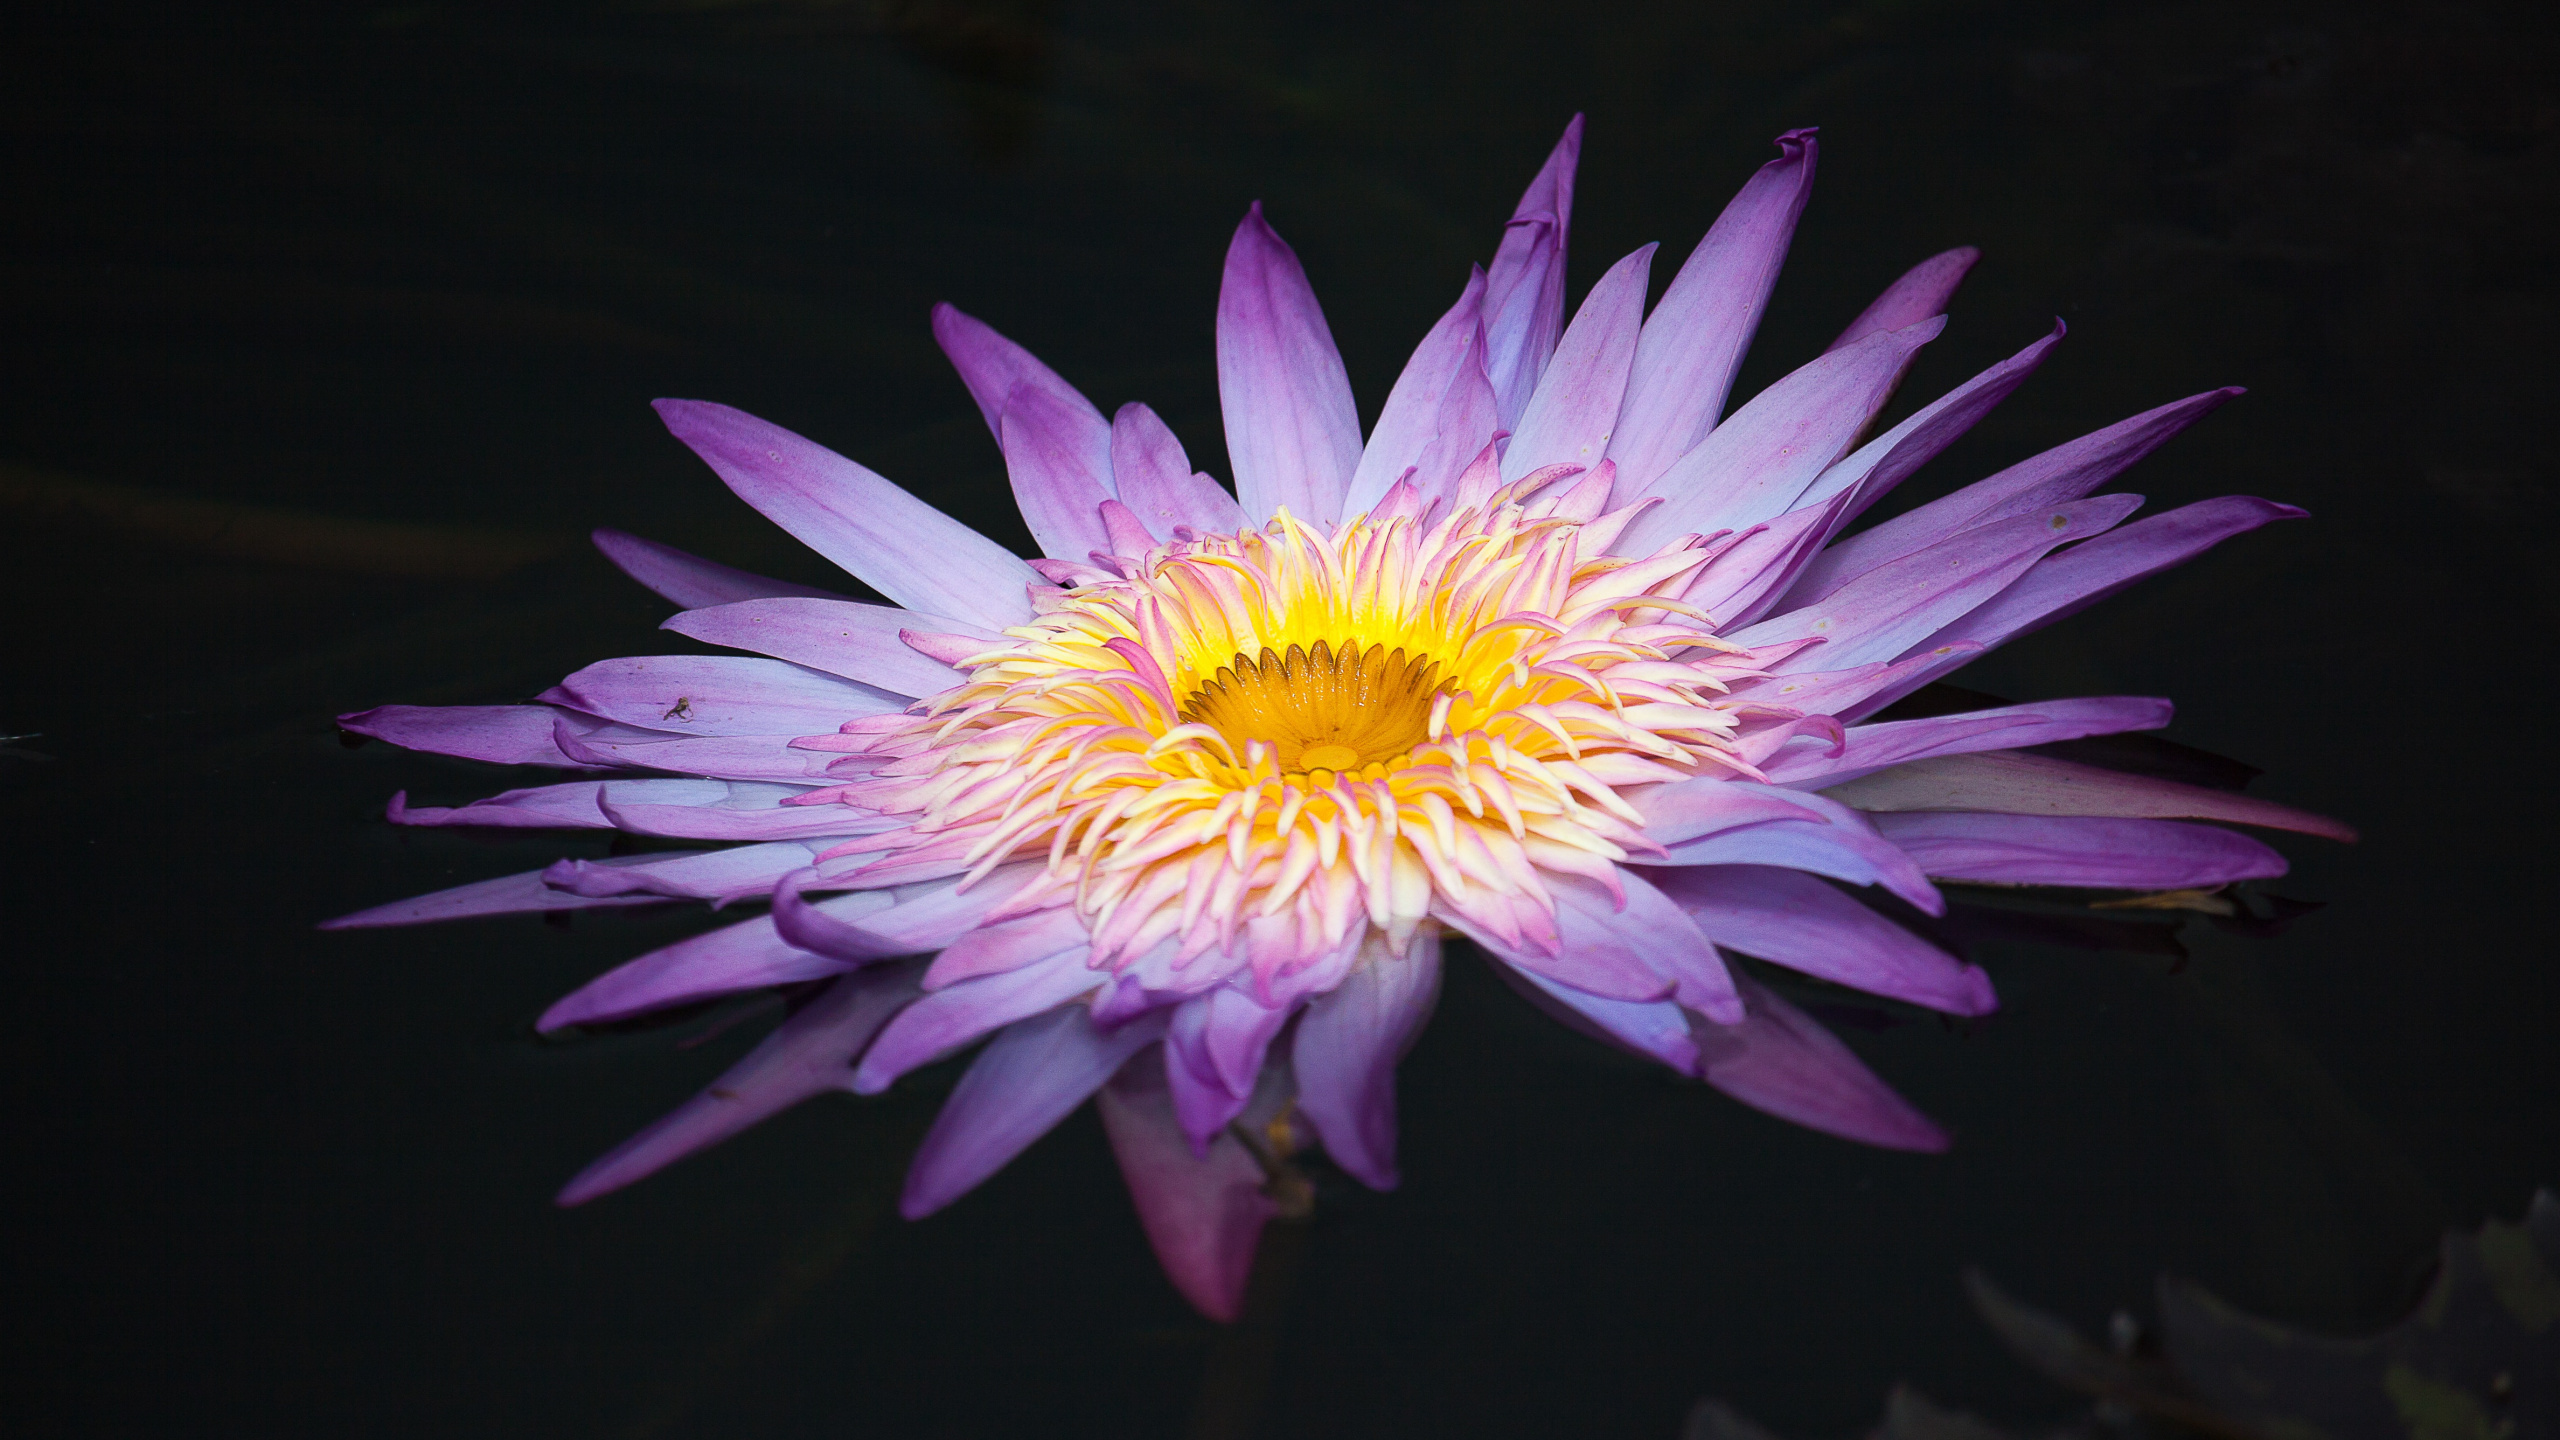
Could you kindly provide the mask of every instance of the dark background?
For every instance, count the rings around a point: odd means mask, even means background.
[[[10,981],[13,1433],[52,1435],[1671,1436],[1688,1401],[1715,1393],[1793,1437],[1855,1432],[1895,1378],[2020,1425],[2069,1410],[1966,1311],[1965,1262],[2091,1330],[2173,1270],[2265,1314],[2325,1329],[2379,1326],[2407,1303],[2437,1230],[2516,1212],[2560,1171],[2548,869],[2553,340],[2560,84],[2521,7],[1899,1],[1769,5],[700,0],[696,3],[14,8],[0,26],[0,605],[0,794]],[[586,975],[707,923],[696,911],[321,936],[320,918],[601,844],[393,830],[379,813],[394,788],[443,803],[525,780],[338,739],[330,716],[377,703],[517,700],[591,658],[685,647],[579,536],[610,523],[767,573],[842,585],[731,497],[643,408],[657,394],[725,399],[849,453],[1018,546],[995,447],[929,338],[927,306],[948,298],[1030,345],[1106,407],[1146,397],[1221,474],[1210,319],[1226,235],[1260,197],[1322,294],[1367,416],[1575,108],[1591,115],[1573,236],[1575,293],[1637,243],[1665,241],[1657,287],[1784,127],[1823,125],[1820,182],[1739,395],[1802,363],[1910,261],[1962,242],[1987,254],[1898,403],[1907,409],[2067,318],[2058,358],[1905,493],[1918,500],[2133,411],[2227,382],[2253,391],[2132,474],[2159,507],[2238,490],[2303,503],[2315,518],[2252,535],[1972,668],[1965,683],[2023,699],[2087,692],[2176,696],[2175,738],[2263,766],[2255,791],[2351,818],[2363,845],[2286,838],[2297,869],[2266,891],[2327,905],[2272,939],[2189,920],[2086,946],[1984,943],[2006,1008],[1971,1027],[1870,1008],[1850,1041],[1960,1138],[1948,1157],[1884,1155],[1783,1125],[1563,1033],[1464,962],[1404,1077],[1405,1188],[1385,1197],[1330,1181],[1314,1223],[1271,1235],[1252,1324],[1221,1332],[1158,1277],[1089,1111],[943,1216],[908,1226],[888,1206],[949,1066],[874,1101],[824,1100],[584,1211],[551,1209],[558,1182],[718,1071],[759,1027],[537,1041],[530,1018]]]

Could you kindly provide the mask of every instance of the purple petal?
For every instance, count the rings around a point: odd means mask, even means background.
[[[2049,450],[1944,497],[1877,524],[1830,547],[1808,569],[1789,598],[1798,604],[1811,604],[1853,578],[1884,563],[1985,523],[2046,509],[2087,494],[2131,466],[2175,434],[2243,392],[2231,386],[2163,406]]]
[[[1806,503],[1844,492],[1854,496],[1835,524],[1844,527],[1966,432],[2029,377],[2066,332],[2058,319],[2053,331],[1926,406],[1884,434],[1831,467],[1805,491]]]
[[[1343,515],[1362,514],[1376,507],[1403,474],[1418,464],[1440,427],[1442,405],[1451,383],[1467,365],[1481,369],[1479,344],[1486,279],[1481,269],[1475,269],[1457,303],[1437,321],[1412,354],[1383,405],[1345,497]]]
[[[1638,948],[1580,916],[1568,917],[1561,907],[1556,918],[1560,931],[1570,925],[1573,932],[1553,955],[1529,943],[1514,944],[1455,911],[1435,905],[1434,916],[1473,939],[1482,949],[1531,977],[1547,979],[1600,999],[1636,1002],[1658,1001],[1674,992],[1674,982],[1655,969]]]
[[[1944,328],[1940,318],[1898,331],[1882,333],[1802,366],[1757,395],[1647,485],[1626,491],[1629,496],[1662,495],[1666,501],[1632,523],[1618,545],[1620,553],[1647,553],[1678,534],[1742,528],[1798,509],[1800,497],[1850,448],[1880,408],[1914,352]]]
[[[1087,966],[1088,951],[1080,948],[1013,972],[966,981],[929,994],[902,1012],[880,1037],[855,1071],[854,1090],[863,1094],[878,1094],[902,1074],[961,1048],[993,1030],[1075,1001],[1100,985],[1105,979]]]
[[[907,699],[788,662],[747,657],[674,655],[615,658],[586,666],[539,699],[640,728],[685,735],[808,735],[837,732],[844,721],[862,716],[895,713]]]
[[[1896,658],[1927,640],[1951,638],[1940,633],[2008,588],[2056,546],[2103,532],[2140,505],[2139,496],[2103,496],[1969,530],[1861,576],[1817,604],[1787,612],[1725,637],[1738,644],[1755,647],[1818,636],[1825,641],[1773,665],[1773,672],[1837,668]]]
[[[995,630],[1030,618],[1026,587],[1046,584],[1019,558],[862,466],[768,422],[709,401],[659,400],[655,407],[672,432],[691,446],[740,497],[786,530],[896,603],[925,612],[951,615]]]
[[[459,807],[409,807],[404,792],[395,795],[388,808],[388,819],[395,824],[419,826],[484,826],[500,828],[609,828],[611,822],[598,807],[598,796],[606,781],[586,780],[541,787],[513,790]]]
[[[791,597],[752,600],[688,610],[666,620],[661,627],[705,642],[754,652],[840,676],[900,696],[929,696],[960,683],[963,676],[950,666],[924,656],[900,640],[902,630],[974,634],[990,644],[999,643],[994,633],[957,621],[896,608],[849,601]]]
[[[1678,905],[1638,872],[1621,867],[1616,877],[1621,903],[1598,883],[1581,876],[1550,877],[1546,883],[1556,899],[1559,931],[1567,948],[1583,956],[1602,948],[1612,948],[1674,983],[1677,1003],[1725,1024],[1740,1020],[1742,1012],[1730,974],[1710,940]]]
[[[1708,611],[1724,632],[1753,623],[1773,605],[1816,554],[1850,497],[1843,495],[1787,513],[1762,526],[1755,526],[1736,539],[1693,579],[1683,599]],[[1621,545],[1615,553],[1628,553]]]
[[[837,804],[794,806],[783,802],[806,791],[790,785],[705,779],[616,781],[607,784],[599,797],[599,807],[618,828],[635,833],[684,838],[767,841],[860,835],[903,826],[907,823]]]
[[[1504,459],[1504,479],[1514,481],[1548,464],[1573,463],[1594,467],[1607,452],[1616,427],[1642,323],[1650,261],[1657,246],[1648,244],[1615,264],[1588,293],[1521,413]]]
[[[957,937],[937,955],[924,980],[925,989],[938,990],[956,982],[986,975],[1005,973],[1090,942],[1090,932],[1084,918],[1070,906],[1063,906],[974,928]]]
[[[1358,419],[1346,373],[1317,301],[1295,254],[1267,224],[1257,201],[1239,226],[1227,256],[1217,312],[1216,348],[1222,409],[1238,497],[1250,522],[1259,523],[1284,506],[1302,520],[1323,525],[1340,517],[1343,499],[1362,452]]]
[[[1488,272],[1485,306],[1488,346],[1486,366],[1500,402],[1501,421],[1507,428],[1519,415],[1551,357],[1563,327],[1565,268],[1575,173],[1584,121],[1576,115],[1517,205]]]
[[[1672,1000],[1633,1002],[1597,997],[1532,972],[1497,962],[1496,973],[1540,1009],[1577,1032],[1662,1063],[1684,1075],[1694,1075],[1698,1056],[1688,1012]]]
[[[2337,820],[2277,803],[2240,794],[2092,767],[2039,755],[1997,752],[1919,760],[1828,788],[1827,795],[1867,812],[1990,811],[2029,815],[2204,819],[2304,832],[2352,843],[2358,832]]]
[[[693,608],[780,596],[840,598],[825,590],[764,577],[706,560],[666,545],[617,530],[601,528],[592,532],[593,543],[618,568],[648,589],[681,606]]]
[[[1794,794],[1770,787],[1732,783],[1715,777],[1700,777],[1652,787],[1630,797],[1646,819],[1645,837],[1667,847],[1735,828],[1775,820],[1827,821],[1826,813],[1813,802],[1800,803]]]
[[[1083,395],[1025,349],[982,322],[946,303],[934,306],[931,323],[937,341],[958,372],[989,427],[1001,439],[1000,419],[1016,388],[1028,386],[1099,419],[1099,411]]]
[[[789,1017],[745,1057],[701,1093],[591,1165],[565,1186],[556,1203],[570,1207],[634,1182],[688,1154],[710,1146],[812,1096],[846,1088],[852,1060],[914,991],[912,969],[845,976]]]
[[[1738,1026],[1699,1026],[1700,1076],[1709,1084],[1752,1107],[1822,1132],[1885,1148],[1926,1152],[1944,1151],[1950,1143],[1944,1131],[1891,1091],[1834,1036],[1764,986],[1743,981],[1749,1016]]]
[[[1461,477],[1493,446],[1498,429],[1497,400],[1490,381],[1479,364],[1463,364],[1444,393],[1434,435],[1418,457],[1411,483],[1426,502],[1455,495]],[[1476,348],[1481,355],[1482,336],[1479,331]],[[1491,479],[1499,481],[1498,462]]]
[[[341,728],[414,750],[504,764],[540,764],[575,769],[591,768],[563,753],[552,740],[561,713],[546,706],[435,706],[389,705],[338,716]]]
[[[1837,337],[1827,349],[1837,351],[1878,332],[1900,329],[1943,313],[1958,286],[1981,256],[1976,247],[1964,246],[1942,252],[1913,267],[1890,286]]]
[[[900,1212],[908,1219],[922,1219],[974,1189],[1057,1124],[1112,1077],[1133,1054],[1162,1036],[1162,1016],[1145,1017],[1103,1034],[1084,1007],[1066,1007],[1010,1025],[979,1054],[943,1106],[915,1156],[900,1201]]]
[[[1716,425],[1742,355],[1756,330],[1811,185],[1818,149],[1809,129],[1779,136],[1780,158],[1763,166],[1728,206],[1689,257],[1643,328],[1610,456],[1618,462],[1627,494],[1640,494],[1678,458],[1693,449]]]
[[[1944,902],[1911,859],[1866,816],[1826,796],[1734,781],[1724,783],[1738,788],[1763,789],[1824,816],[1818,821],[1779,819],[1721,830],[1668,846],[1669,865],[1770,865],[1806,870],[1862,885],[1879,884],[1928,913],[1943,914]]]
[[[802,898],[802,890],[830,883],[812,876],[788,878],[774,888],[775,917],[783,937],[809,950],[852,963],[933,952],[964,937],[1027,882],[1035,867],[1018,863],[998,870],[964,891],[954,879],[925,880],[893,889],[893,906],[847,916],[832,902],[811,903]]]
[[[798,735],[687,737],[563,714],[555,727],[554,742],[566,756],[585,765],[659,770],[676,774],[730,780],[786,783],[800,788],[834,779],[827,766],[838,757],[826,753],[791,748]]]
[[[2288,868],[2284,857],[2255,838],[2215,827],[2166,820],[1957,813],[1887,813],[1874,818],[1879,829],[1931,876],[1944,880],[2141,890],[2212,887],[2243,879],[2280,877]]]
[[[1205,1158],[1211,1139],[1240,1113],[1253,1094],[1269,1045],[1295,1008],[1291,1005],[1266,1006],[1235,984],[1224,984],[1181,1003],[1172,1010],[1165,1043],[1169,1090],[1195,1155]]]
[[[1087,405],[1067,401],[1041,388],[1018,386],[999,420],[998,431],[1018,508],[1045,556],[1080,560],[1095,550],[1111,548],[1096,507],[1112,497],[1112,427]]]
[[[659,902],[664,898],[655,895],[592,897],[553,888],[544,882],[544,872],[534,871],[471,883],[322,921],[318,928],[329,930],[389,927],[492,915],[596,908]],[[634,864],[668,857],[646,856],[596,862],[603,865]]]
[[[1356,967],[1340,986],[1310,1002],[1293,1039],[1291,1058],[1299,1086],[1299,1106],[1322,1139],[1326,1152],[1346,1171],[1374,1189],[1393,1189],[1399,1182],[1395,1161],[1396,1121],[1393,1072],[1436,1005],[1441,973],[1440,941],[1435,934],[1416,935],[1404,957],[1396,957],[1374,942],[1365,947]]]
[[[655,1010],[738,992],[843,974],[852,966],[794,946],[779,934],[772,916],[760,916],[642,955],[598,977],[553,1004],[536,1023],[545,1033],[569,1026],[613,1021]],[[820,902],[833,913],[848,918],[886,907],[889,901],[882,892],[861,892]]]
[[[637,864],[603,863],[577,859],[559,860],[542,873],[547,885],[589,896],[644,894],[725,902],[749,896],[762,897],[782,875],[807,867],[816,848],[805,842],[785,841],[747,845],[696,854],[644,856]]]
[[[1996,749],[2010,749],[2099,735],[2163,728],[2170,722],[2175,708],[2165,699],[2134,697],[2088,697],[1849,728],[1840,754],[1828,754],[1826,745],[1793,746],[1760,767],[1775,783],[1828,790],[1874,771],[1916,759]]]
[[[1726,865],[1650,871],[1653,879],[1717,945],[1860,990],[1956,1014],[1977,1015],[1994,1010],[1997,1001],[1986,974],[1927,943],[1819,879],[1796,870],[1762,866]]]
[[[1246,528],[1244,513],[1232,495],[1208,476],[1194,472],[1177,438],[1150,407],[1135,401],[1121,408],[1112,421],[1110,447],[1115,492],[1159,541],[1172,540],[1174,527],[1184,525],[1201,534],[1234,533]]]
[[[1194,1156],[1174,1113],[1161,1060],[1144,1050],[1125,1064],[1096,1097],[1107,1133],[1152,1246],[1173,1284],[1201,1313],[1220,1321],[1233,1320],[1240,1309],[1261,1229],[1278,1208],[1264,1193],[1265,1178],[1257,1161],[1232,1136],[1220,1135],[1205,1160]]]

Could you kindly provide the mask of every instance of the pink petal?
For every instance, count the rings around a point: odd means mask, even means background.
[[[1111,462],[1116,493],[1159,541],[1172,540],[1175,526],[1186,526],[1200,534],[1235,533],[1246,527],[1245,516],[1233,496],[1206,475],[1194,472],[1177,438],[1149,406],[1134,402],[1123,406],[1113,420],[1111,430]]]
[[[661,399],[655,405],[672,432],[697,451],[735,492],[770,519],[898,604],[998,629],[1024,621],[1030,613],[1025,587],[1044,583],[1023,561],[866,468],[781,428],[718,403]]]
[[[1779,136],[1780,158],[1763,166],[1727,207],[1680,270],[1643,329],[1610,457],[1617,460],[1629,494],[1653,493],[1645,488],[1706,436],[1716,424],[1742,356],[1756,330],[1811,186],[1818,149],[1809,129]]]
[[[647,588],[678,605],[693,608],[775,596],[836,598],[832,592],[761,576],[709,561],[663,544],[617,530],[601,528],[591,532],[592,543],[623,572]]]
[[[1311,1002],[1299,1023],[1291,1050],[1301,1109],[1322,1139],[1326,1151],[1342,1168],[1376,1190],[1397,1186],[1394,1071],[1436,1005],[1441,973],[1440,941],[1436,935],[1417,935],[1406,955],[1397,958],[1373,942],[1341,985]]]
[[[1297,256],[1267,224],[1257,201],[1239,227],[1227,256],[1217,312],[1216,347],[1222,410],[1238,496],[1249,521],[1257,524],[1285,506],[1301,520],[1321,524],[1336,520],[1362,449],[1356,409],[1343,364]]]
[[[1265,1178],[1257,1161],[1230,1135],[1220,1135],[1204,1160],[1195,1156],[1174,1113],[1161,1059],[1144,1050],[1127,1062],[1097,1097],[1105,1127],[1152,1247],[1175,1287],[1200,1311],[1214,1320],[1233,1321],[1241,1307],[1259,1235],[1278,1207],[1263,1193]]]
[[[1043,553],[1053,558],[1080,559],[1098,549],[1109,550],[1108,537],[1096,514],[1099,503],[1112,498],[1112,427],[1087,405],[1072,403],[1038,386],[1017,385],[999,419],[997,428],[1018,508]]]

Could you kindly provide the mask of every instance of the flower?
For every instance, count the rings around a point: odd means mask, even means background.
[[[1254,207],[1226,256],[1216,355],[1235,493],[1193,470],[1177,438],[1142,404],[1105,416],[1028,352],[946,305],[933,327],[996,436],[1042,560],[1026,562],[848,459],[723,405],[662,400],[660,415],[747,502],[896,604],[874,605],[747,574],[612,530],[596,541],[631,576],[682,608],[666,628],[753,656],[652,656],[596,663],[524,707],[384,707],[343,718],[349,730],[452,756],[557,767],[581,776],[446,810],[391,803],[398,824],[600,828],[710,843],[699,849],[555,865],[344,917],[341,927],[690,899],[771,901],[766,912],[630,961],[555,1004],[544,1029],[604,1021],[769,986],[793,997],[787,1019],[709,1090],[577,1176],[560,1198],[585,1201],[823,1090],[880,1091],[917,1066],[985,1041],[919,1150],[902,1201],[911,1217],[949,1204],[1094,1095],[1152,1241],[1178,1287],[1206,1313],[1231,1317],[1292,1150],[1313,1144],[1370,1186],[1395,1185],[1393,1068],[1434,1004],[1446,939],[1471,939],[1509,982],[1566,1021],[1795,1122],[1880,1146],[1938,1150],[1946,1137],[1726,951],[1956,1015],[1992,1009],[1988,979],[1853,897],[1869,886],[1937,914],[1939,881],[2169,890],[2282,873],[2275,851],[2212,820],[2352,837],[2337,823],[2272,803],[2068,763],[2029,747],[2167,723],[2165,700],[2085,698],[1877,723],[1874,713],[1994,646],[2295,508],[2235,496],[2126,523],[2140,497],[2091,492],[2238,391],[2212,390],[2133,417],[1843,539],[1851,522],[2027,378],[2062,327],[1861,445],[1915,351],[1936,335],[1973,250],[1937,255],[1898,280],[1824,353],[1725,416],[1723,405],[1814,175],[1813,132],[1789,132],[1645,315],[1650,245],[1611,267],[1566,323],[1563,283],[1579,118],[1522,199],[1496,253],[1419,345],[1364,443],[1344,368],[1298,261]]]

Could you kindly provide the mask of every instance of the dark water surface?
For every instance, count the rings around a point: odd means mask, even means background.
[[[25,8],[0,23],[8,202],[0,212],[0,587],[10,618],[0,772],[10,946],[17,1435],[1671,1436],[1689,1400],[1716,1393],[1793,1437],[1854,1433],[1895,1379],[2020,1425],[2072,1408],[1998,1348],[1956,1284],[1966,1262],[2090,1329],[2174,1270],[2260,1312],[2320,1328],[2377,1326],[2407,1304],[2436,1230],[2516,1212],[2560,1171],[2546,680],[2556,620],[2552,434],[2560,89],[2519,8],[1932,2],[1727,6],[701,0],[697,3]],[[1222,1333],[1160,1279],[1089,1111],[944,1215],[910,1226],[890,1210],[901,1166],[955,1072],[945,1065],[874,1101],[820,1101],[581,1212],[550,1207],[558,1182],[719,1071],[761,1026],[538,1041],[531,1017],[589,974],[707,923],[686,911],[322,936],[317,919],[603,844],[393,829],[379,817],[393,789],[444,804],[520,781],[461,763],[339,743],[330,716],[376,703],[513,701],[593,658],[685,647],[579,536],[610,523],[762,572],[842,585],[732,498],[644,408],[659,394],[724,399],[841,449],[1018,546],[999,457],[925,326],[945,298],[1021,338],[1106,407],[1143,397],[1221,474],[1210,318],[1226,235],[1255,197],[1302,253],[1369,414],[1574,109],[1592,116],[1574,227],[1574,294],[1622,252],[1661,239],[1658,284],[1784,127],[1823,125],[1821,179],[1740,394],[1801,363],[1910,261],[1962,242],[1987,254],[1898,403],[1906,409],[2068,319],[2058,358],[1904,494],[1916,501],[2134,411],[2222,383],[2253,391],[2133,472],[2157,508],[2236,491],[2305,504],[2316,518],[2254,534],[1971,668],[1965,683],[2020,699],[2098,692],[2175,696],[2175,738],[2264,768],[2253,790],[2361,824],[2361,846],[2286,837],[2296,871],[2263,891],[2327,904],[2272,939],[2162,916],[2091,947],[1984,939],[2004,1010],[1963,1028],[1883,1008],[1836,1019],[1870,1064],[1959,1135],[1946,1157],[1882,1154],[1788,1126],[1576,1039],[1464,963],[1403,1077],[1405,1187],[1385,1197],[1330,1183],[1311,1226],[1273,1230],[1254,1323]]]

